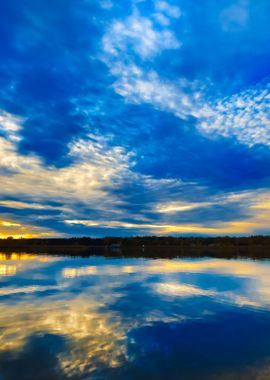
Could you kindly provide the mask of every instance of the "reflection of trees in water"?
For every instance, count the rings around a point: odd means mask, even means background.
[[[108,237],[103,239],[85,238],[55,239],[0,239],[0,249],[3,251],[12,251],[45,252],[80,256],[94,255],[98,254],[108,256],[147,257],[164,257],[164,258],[193,256],[196,257],[207,256],[230,258],[240,256],[255,258],[270,258],[270,236],[234,237],[218,237],[214,238],[188,237],[163,237],[151,236],[149,237],[119,238]]]

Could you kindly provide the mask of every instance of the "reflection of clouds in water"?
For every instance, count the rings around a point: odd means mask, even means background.
[[[24,253],[0,253],[0,278],[3,276],[13,276],[17,275],[21,272],[26,271],[35,275],[39,269],[46,269],[46,266],[50,266],[51,264],[65,260],[63,257],[52,256],[36,255]]]
[[[0,261],[5,261],[3,262],[12,261],[16,261],[21,262],[25,261],[27,262],[27,266],[29,265],[29,261],[33,261],[33,263],[51,263],[60,261],[64,261],[65,259],[64,257],[56,256],[51,256],[41,255],[43,254],[38,255],[27,253],[19,253],[13,252],[11,253],[0,253]]]
[[[193,296],[212,296],[216,294],[215,292],[207,290],[200,289],[200,288],[183,284],[165,283],[157,283],[159,284],[155,284],[154,290],[159,293],[162,294],[174,296],[190,297]]]
[[[16,351],[21,350],[26,343],[28,338],[39,332],[43,332],[62,335],[69,341],[70,347],[69,352],[67,352],[60,357],[61,366],[64,371],[71,376],[84,371],[91,373],[95,370],[98,363],[110,367],[120,366],[125,357],[125,335],[122,330],[119,318],[111,313],[101,313],[97,311],[98,304],[92,304],[90,300],[85,298],[75,300],[71,300],[69,304],[58,301],[53,303],[49,302],[29,304],[23,308],[21,304],[15,305],[4,305],[0,307],[1,312],[0,321],[3,328],[1,335],[1,343],[0,351],[11,350]]]
[[[26,293],[24,294],[29,293],[42,292],[50,290],[57,290],[60,288],[57,286],[44,286],[34,285],[32,286],[26,286],[18,287],[10,286],[2,288],[0,288],[0,296],[15,295],[15,294]]]
[[[74,278],[82,276],[86,276],[97,273],[97,269],[96,266],[87,266],[89,267],[73,268],[64,268],[62,272],[63,277],[66,278]]]
[[[77,268],[64,268],[61,275],[65,278],[72,278],[95,275],[96,276],[113,276],[117,275],[124,284],[126,281],[125,274],[134,274],[136,278],[142,281],[153,275],[159,275],[161,278],[169,274],[186,273],[201,274],[199,273],[233,276],[233,278],[245,278],[249,280],[244,289],[239,289],[238,292],[245,291],[245,295],[229,292],[208,291],[185,283],[171,283],[166,277],[161,284],[157,284],[154,291],[161,294],[175,295],[189,297],[206,295],[216,297],[220,300],[222,295],[222,302],[230,302],[233,304],[241,306],[247,305],[257,307],[270,307],[270,282],[269,271],[270,261],[256,262],[252,261],[216,259],[190,260],[161,260],[146,260],[139,265],[115,265],[85,266]]]
[[[12,260],[10,261],[25,260],[27,261],[32,260],[39,260],[39,257],[36,255],[20,253],[0,253],[0,260]]]
[[[12,265],[0,264],[0,276],[11,276],[16,274],[16,271],[17,269],[15,265]]]
[[[112,265],[105,265],[97,266],[94,265],[90,266],[83,266],[78,268],[74,267],[68,267],[63,269],[62,272],[62,276],[65,278],[73,278],[92,275],[98,275],[102,276],[103,275],[114,276],[114,275],[118,276],[124,273],[139,273],[141,272],[143,267],[139,266],[137,267],[118,265],[120,266]]]
[[[233,292],[229,292],[225,291],[221,292],[210,290],[206,290],[198,287],[177,283],[158,283],[153,286],[153,291],[165,296],[182,297],[206,296],[210,297],[214,297],[217,302],[230,303],[239,306],[247,306],[260,307],[267,306],[263,302],[257,301],[257,302],[252,300],[247,297],[242,296],[238,295]],[[269,307],[270,305],[270,299],[269,301]]]
[[[141,271],[151,273],[173,273],[182,272],[201,273],[203,272],[208,273],[229,274],[233,274],[241,276],[256,276],[262,273],[264,274],[268,271],[268,267],[265,262],[262,264],[258,262],[250,261],[233,260],[213,259],[194,260],[190,261],[186,260],[164,260],[162,259],[153,261],[149,260],[142,266],[127,266],[122,267],[123,272],[126,272],[127,268],[129,272],[139,272]]]
[[[52,263],[61,261],[66,260],[62,257],[58,256],[52,256],[38,255],[27,253],[19,253],[13,252],[11,253],[0,253],[0,261],[9,262],[9,261],[13,262],[17,262],[23,267],[21,262],[27,261],[26,266],[26,268],[29,268],[30,263],[28,262],[33,262],[33,264],[42,263]]]
[[[233,260],[235,261],[210,259],[196,262],[172,261],[160,261],[159,264],[150,265],[149,272],[162,273],[201,273],[223,275],[229,275],[235,278],[244,278],[248,279],[244,289],[238,289],[233,292],[229,291],[211,291],[189,285],[178,283],[159,283],[155,285],[154,291],[161,294],[186,297],[199,296],[211,296],[218,302],[234,304],[238,306],[250,306],[262,308],[270,308],[270,287],[269,266],[270,262],[266,261],[262,262],[245,261]]]
[[[68,341],[69,349],[59,354],[59,361],[64,372],[69,376],[85,373],[90,374],[103,368],[112,368],[121,366],[129,360],[127,352],[127,337],[130,331],[161,322],[166,324],[175,323],[179,325],[186,320],[192,321],[198,318],[206,320],[210,316],[215,319],[221,309],[213,306],[213,302],[239,308],[270,308],[270,294],[269,261],[257,262],[241,260],[198,259],[194,260],[150,260],[122,259],[116,260],[96,258],[79,259],[39,256],[20,259],[14,255],[10,263],[3,261],[6,266],[14,265],[18,270],[15,277],[8,278],[9,283],[0,289],[0,296],[8,296],[0,305],[1,344],[0,353],[9,350],[16,352],[24,349],[29,337],[39,333],[48,333],[63,336]],[[36,274],[31,285],[13,284],[14,279],[22,277],[22,269]],[[221,290],[208,288],[207,279],[215,277],[215,281],[219,281],[220,274],[220,281],[226,281]],[[203,307],[200,311],[196,303],[191,311],[190,303],[184,303],[182,298],[202,299]],[[225,287],[228,278],[240,279],[234,292]],[[41,272],[43,276],[43,284],[33,282],[39,277]],[[196,281],[203,272],[205,282]],[[135,318],[133,310],[137,309],[139,318]],[[20,298],[15,297],[22,292]],[[194,276],[184,276],[191,273]]]
[[[232,260],[218,259],[188,260],[179,259],[171,260],[165,259],[145,260],[139,265],[121,265],[121,259],[119,259],[119,265],[108,265],[108,264],[97,266],[85,266],[78,268],[65,268],[63,271],[64,278],[67,270],[73,271],[74,277],[86,275],[89,270],[89,274],[116,274],[118,275],[122,273],[151,273],[158,274],[183,272],[200,273],[204,272],[207,273],[232,274],[242,276],[256,276],[267,273],[270,262],[265,261],[261,263],[259,262],[250,261]],[[132,261],[136,262],[136,258]]]

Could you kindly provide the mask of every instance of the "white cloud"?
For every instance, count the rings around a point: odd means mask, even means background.
[[[250,146],[258,144],[270,145],[270,90],[269,85],[254,86],[225,98],[214,100],[208,99],[207,88],[213,86],[211,91],[215,91],[212,83],[201,83],[197,81],[192,82],[181,77],[174,81],[164,80],[153,70],[146,70],[138,65],[133,55],[128,53],[131,46],[136,55],[144,59],[153,58],[167,49],[175,49],[180,47],[180,43],[168,27],[170,18],[180,16],[180,10],[163,1],[157,1],[156,6],[156,12],[148,19],[141,17],[137,11],[125,21],[115,21],[103,37],[103,53],[102,60],[106,63],[115,79],[113,86],[116,93],[124,97],[127,102],[139,104],[144,103],[150,104],[157,109],[172,113],[183,120],[192,117],[197,118],[197,128],[210,139],[214,136],[226,137],[233,137],[241,143]],[[239,22],[245,22],[246,2],[241,0],[237,5],[229,7],[226,11],[224,17],[239,18]],[[151,17],[165,26],[162,30],[156,29]]]
[[[213,204],[210,202],[181,202],[177,201],[179,202],[170,202],[158,203],[156,206],[156,212],[161,213],[167,214],[193,210],[194,209],[206,207],[207,207]]]
[[[75,204],[80,203],[90,208],[118,214],[117,206],[122,203],[118,196],[113,194],[113,189],[119,186],[122,181],[129,175],[129,167],[132,163],[132,154],[127,152],[120,146],[110,147],[105,138],[90,136],[84,140],[77,139],[70,143],[69,153],[74,163],[62,168],[57,168],[53,166],[45,166],[42,160],[34,155],[21,155],[18,150],[17,142],[9,139],[10,133],[19,137],[20,129],[19,125],[15,135],[14,128],[4,137],[0,137],[0,174],[0,197],[6,197],[0,201],[0,205],[20,209],[24,208],[37,209],[58,209],[63,214],[74,217],[73,212],[77,213]],[[58,202],[62,207],[46,206],[48,200]],[[15,201],[14,198],[21,198],[25,201]]]
[[[46,167],[41,159],[32,154],[25,156],[19,153],[16,139],[11,141],[8,135],[19,136],[20,126],[15,133],[13,128],[8,128],[5,137],[0,137],[0,169],[8,169],[0,171],[0,197],[5,198],[0,201],[0,205],[19,209],[28,208],[38,210],[59,210],[58,220],[64,222],[68,225],[82,225],[87,227],[116,228],[122,228],[132,230],[143,230],[147,233],[169,234],[186,233],[229,234],[227,233],[244,234],[265,228],[269,219],[269,192],[263,189],[258,192],[243,192],[207,197],[204,202],[184,201],[190,188],[186,188],[186,184],[180,181],[164,179],[156,180],[149,176],[145,176],[132,172],[130,168],[133,164],[133,154],[119,146],[111,147],[107,138],[89,135],[87,139],[77,139],[69,144],[69,154],[72,159],[72,164],[62,168],[57,168],[53,166]],[[190,222],[174,223],[170,214],[216,205],[227,205],[232,202],[240,202],[245,205],[250,217],[230,222],[220,222],[214,226],[206,221],[202,223]],[[33,226],[31,221],[25,225],[19,220],[11,220],[10,215],[6,214],[3,223],[13,223],[13,225],[2,224],[2,229],[7,236],[17,232],[17,236],[26,236],[52,233],[52,231],[37,229]],[[145,201],[145,195],[138,204],[138,211],[128,213],[131,200],[127,200],[115,190],[122,188],[127,183],[137,183],[140,189],[149,194],[143,213],[140,208]],[[240,100],[228,101],[229,106],[241,109],[246,100],[243,95]],[[268,99],[266,93],[255,96],[251,93],[250,98],[257,99],[258,105]],[[204,190],[191,183],[193,195]],[[160,202],[161,194],[164,199],[173,193],[173,200],[169,202]],[[219,127],[213,123],[214,130],[202,131],[212,136]],[[85,208],[90,208],[96,212],[90,217],[85,212]],[[47,205],[48,200],[57,202],[60,206]],[[152,216],[144,217],[145,207]],[[238,131],[237,138],[242,138]],[[23,199],[18,201],[13,199]],[[10,169],[11,173],[7,174]]]
[[[240,142],[249,146],[252,146],[258,144],[262,144],[270,147],[270,86],[268,85],[261,87],[251,87],[239,93],[218,101],[208,106],[209,116],[201,120],[198,125],[200,130],[210,135],[216,135],[226,137],[234,137]]]
[[[116,92],[123,97],[129,102],[138,104],[143,103],[147,103],[160,110],[173,113],[176,116],[182,119],[187,119],[191,116],[198,119],[197,124],[197,128],[208,137],[219,136],[228,138],[233,137],[241,143],[251,147],[259,143],[270,147],[270,86],[266,85],[261,87],[250,87],[241,92],[217,101],[207,101],[205,94],[205,86],[197,82],[190,82],[183,79],[177,80],[173,83],[169,81],[162,80],[155,71],[145,72],[139,67],[135,65],[123,65],[120,63],[114,66],[113,72],[117,78],[113,86]]]
[[[156,9],[160,12],[163,12],[168,16],[172,18],[179,18],[181,15],[181,11],[179,7],[171,5],[168,2],[164,1],[156,1],[155,4]]]
[[[20,128],[21,119],[9,113],[3,111],[1,112],[0,113],[0,130],[4,131],[10,134],[11,134],[18,131]]]
[[[124,21],[114,21],[102,39],[103,50],[105,54],[103,58],[106,62],[110,61],[110,65],[114,65],[111,61],[115,58],[125,61],[127,57],[123,57],[122,54],[127,54],[129,47],[133,49],[135,53],[143,59],[148,59],[158,54],[165,49],[176,49],[180,47],[180,43],[179,42],[171,31],[167,29],[164,29],[159,31],[155,29],[151,19],[143,17],[136,12]]]
[[[19,135],[18,137],[17,133],[21,127],[22,119],[4,111],[0,111],[0,132],[2,132],[9,140],[14,141],[18,141],[19,139]]]
[[[191,83],[183,79],[181,79],[173,83],[169,81],[162,81],[155,71],[145,72],[136,65],[123,65],[120,63],[113,68],[113,73],[118,77],[113,86],[116,92],[117,93],[125,98],[128,102],[140,104],[141,103],[146,103],[151,104],[157,109],[172,113],[182,119],[186,119],[191,116],[198,117],[204,112],[208,112],[207,108],[201,107],[201,108],[193,106],[196,104],[200,104],[202,95],[201,90],[196,82]]]
[[[158,12],[153,15],[153,16],[156,21],[163,26],[168,26],[170,23],[170,19],[163,14]]]

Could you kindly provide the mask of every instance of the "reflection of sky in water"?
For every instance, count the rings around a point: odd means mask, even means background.
[[[270,379],[270,261],[200,259],[151,260],[141,259],[108,259],[100,257],[78,258],[16,254],[8,255],[0,254],[0,380],[73,379],[205,379],[239,379],[240,373],[243,379]]]

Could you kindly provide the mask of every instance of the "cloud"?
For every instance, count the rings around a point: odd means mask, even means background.
[[[9,113],[5,112],[2,111],[0,114],[0,130],[8,134],[10,138],[11,138],[15,137],[13,135],[14,133],[16,137],[16,132],[18,132],[20,128],[21,119],[19,117],[15,117],[15,116]]]
[[[91,234],[98,236],[105,234],[183,233],[196,234],[267,232],[267,201],[255,205],[252,198],[263,193],[267,196],[270,183],[269,116],[269,31],[268,24],[269,4],[267,0],[256,2],[241,0],[224,4],[207,0],[204,4],[182,2],[180,10],[178,2],[158,1],[97,2],[83,1],[79,7],[71,2],[38,6],[31,0],[26,9],[23,3],[14,8],[12,2],[0,6],[6,17],[0,27],[2,36],[0,74],[1,78],[0,101],[0,195],[1,221],[40,228],[39,232],[55,231],[60,234]],[[83,224],[70,224],[63,221],[82,221]]]
[[[209,117],[199,122],[198,127],[201,131],[207,134],[225,137],[234,137],[241,143],[251,147],[257,144],[261,144],[270,147],[270,87],[268,83],[264,86],[254,86],[232,96],[218,101],[209,107]]]
[[[2,184],[1,191],[7,195],[14,195],[18,194],[18,190],[11,185],[16,182],[19,187],[19,194],[27,196],[31,194],[32,199],[63,199],[68,198],[72,195],[74,199],[94,199],[105,195],[102,189],[107,185],[113,186],[113,177],[116,181],[121,177],[121,173],[127,170],[130,155],[125,153],[121,147],[116,147],[110,148],[105,142],[104,138],[94,138],[90,135],[88,140],[76,140],[70,144],[69,153],[74,159],[74,164],[63,168],[46,167],[40,159],[33,155],[24,156],[19,153],[17,144],[4,138],[0,138],[0,146],[1,152],[0,167],[14,171],[11,176],[1,175]]]
[[[87,139],[75,139],[69,146],[69,154],[72,158],[72,164],[62,168],[46,167],[40,159],[33,155],[24,156],[19,153],[16,140],[10,140],[9,135],[16,136],[21,131],[17,124],[16,131],[10,130],[0,140],[1,153],[0,167],[11,171],[9,175],[0,174],[1,184],[1,193],[5,198],[0,203],[4,209],[6,218],[2,224],[2,236],[28,237],[33,236],[53,236],[54,232],[47,227],[49,211],[58,212],[53,217],[64,232],[66,227],[83,226],[91,230],[110,231],[146,234],[229,234],[246,234],[263,229],[266,224],[268,216],[267,190],[229,193],[220,195],[207,194],[207,188],[202,188],[197,184],[191,184],[172,179],[157,179],[131,171],[136,157],[133,152],[128,152],[121,146],[110,146],[110,138],[89,134]],[[23,215],[18,214],[18,222],[13,221],[14,212],[28,209],[28,224],[23,221]],[[218,215],[231,207],[234,207],[234,215],[227,221]],[[200,221],[193,212],[201,210],[205,213],[204,222]],[[245,209],[245,213],[237,217],[236,204],[239,210]],[[30,213],[34,211],[48,213],[37,216]],[[217,207],[211,217],[210,210],[217,206],[222,207],[219,212]],[[197,193],[202,197],[200,202],[194,202]],[[171,202],[161,201],[163,196],[169,197]],[[130,185],[133,189],[131,193],[126,191]],[[189,196],[190,187],[193,193],[191,200]],[[89,211],[93,218],[89,220]]]
[[[125,62],[128,58],[128,52],[130,48],[142,59],[149,59],[160,53],[165,49],[177,49],[181,46],[179,41],[175,37],[173,33],[168,29],[160,30],[155,29],[151,19],[143,17],[136,11],[124,21],[114,21],[102,39],[102,44],[104,53],[103,57],[104,61],[112,67],[112,71],[114,71],[113,66],[113,61],[121,59]]]
[[[190,82],[183,79],[172,82],[160,79],[156,72],[145,72],[139,67],[135,65],[122,66],[121,63],[115,66],[113,73],[117,75],[118,77],[113,86],[116,92],[130,102],[136,104],[147,103],[159,110],[173,113],[177,117],[183,120],[186,120],[191,117],[197,119],[196,125],[198,130],[206,136],[210,138],[214,136],[226,138],[234,138],[240,143],[251,147],[260,144],[270,147],[270,131],[269,127],[270,123],[270,93],[269,85],[255,86],[244,90],[229,97],[212,101],[208,101],[206,97],[204,84],[196,82]]]
[[[49,237],[53,237],[57,235],[57,233],[49,228],[43,228],[26,224],[22,223],[18,223],[11,220],[0,220],[0,239],[6,238],[10,236],[14,238],[36,238]]]
[[[239,0],[239,1],[232,4],[226,8],[222,10],[220,17],[223,30],[231,32],[239,31],[247,25],[249,18],[249,0]]]
[[[171,83],[167,81],[162,81],[155,71],[145,72],[135,65],[123,66],[120,65],[114,70],[114,74],[118,72],[120,76],[113,86],[116,92],[128,101],[136,104],[145,103],[150,104],[157,109],[162,111],[171,112],[178,117],[182,119],[187,119],[190,117],[200,117],[202,112],[208,112],[207,108],[196,109],[195,104],[200,103],[201,93],[201,89],[196,87],[196,84],[190,83],[184,80],[177,80],[176,83]],[[195,88],[192,93],[191,88]]]
[[[172,32],[166,28],[166,33],[170,38],[159,35],[149,18],[145,26],[145,19],[134,14],[124,22],[114,22],[103,38],[103,59],[116,79],[113,85],[114,90],[129,102],[137,104],[150,104],[158,110],[169,112],[183,120],[195,117],[197,129],[208,137],[217,136],[224,138],[234,138],[240,143],[251,147],[257,144],[262,144],[269,147],[270,141],[270,116],[269,111],[270,99],[269,84],[264,84],[248,87],[239,92],[223,98],[219,94],[215,97],[213,92],[217,91],[212,81],[191,81],[181,76],[172,81],[164,79],[154,70],[145,70],[145,67],[137,62],[136,55],[142,58],[149,58],[161,53],[167,49],[177,48],[181,46],[174,43]],[[164,11],[171,8],[166,2],[158,2],[157,8]],[[135,55],[128,54],[130,43],[134,48]],[[162,46],[156,41],[161,41]]]
[[[33,210],[55,210],[66,211],[70,211],[70,209],[60,206],[53,206],[48,204],[34,203],[30,202],[26,202],[11,200],[0,200],[0,206],[7,208],[22,210],[26,209]]]
[[[152,216],[145,220],[138,220],[133,214],[133,221],[131,222],[123,218],[116,220],[103,220],[97,219],[93,220],[85,219],[76,219],[70,220],[66,219],[65,223],[69,225],[80,225],[90,227],[100,227],[108,229],[118,229],[123,230],[125,229],[137,231],[144,235],[148,235],[155,234],[159,235],[178,234],[197,234],[220,235],[234,234],[235,235],[247,235],[264,229],[269,218],[269,211],[270,207],[267,201],[269,197],[269,191],[255,192],[250,192],[234,193],[219,197],[211,197],[211,202],[197,203],[187,202],[183,204],[163,204],[157,203],[152,210]],[[214,220],[207,219],[208,210],[211,206],[219,204],[223,205],[225,209],[232,204],[234,209],[236,207],[241,199],[241,207],[245,208],[245,214],[240,218],[235,217],[234,220],[223,221],[219,215],[215,216]],[[173,224],[174,219],[172,218],[171,213],[177,214],[178,213],[188,212],[197,208],[202,208],[205,218],[204,222],[198,223],[191,222],[194,218],[192,215],[188,219],[188,213],[186,218],[191,221],[178,220]],[[161,219],[157,217],[159,213],[166,215]]]
[[[76,140],[70,144],[69,153],[74,158],[74,164],[63,168],[46,167],[40,159],[33,155],[23,156],[18,151],[17,143],[9,140],[9,136],[0,138],[0,149],[1,153],[0,168],[12,171],[8,176],[5,172],[0,174],[1,186],[0,193],[7,199],[0,202],[3,207],[16,209],[29,208],[35,210],[57,210],[67,214],[73,213],[74,205],[77,201],[93,208],[112,210],[121,200],[111,194],[108,188],[118,187],[128,170],[131,155],[125,153],[122,147],[109,147],[104,138],[89,136],[88,140]],[[3,235],[29,236],[33,227],[26,227],[22,226],[21,230],[17,227],[17,233],[13,230],[3,231]],[[46,205],[48,201],[61,203],[62,207]],[[11,199],[15,197],[25,198],[25,202]]]
[[[181,11],[179,7],[171,5],[168,2],[164,1],[156,1],[155,4],[156,10],[160,12],[163,12],[168,16],[172,18],[179,18],[181,15]]]

